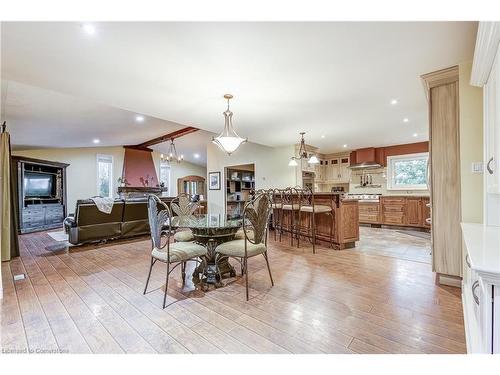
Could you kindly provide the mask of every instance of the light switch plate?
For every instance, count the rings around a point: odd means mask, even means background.
[[[483,162],[472,162],[472,173],[475,174],[482,174],[483,172]]]

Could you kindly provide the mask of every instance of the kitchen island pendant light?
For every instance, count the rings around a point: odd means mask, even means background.
[[[225,120],[224,129],[220,135],[216,137],[212,138],[212,142],[229,155],[236,151],[241,144],[247,142],[247,139],[240,137],[236,132],[232,124],[232,117],[233,113],[230,111],[229,104],[229,100],[234,97],[230,94],[225,94],[224,97],[227,101],[227,109],[223,113]]]
[[[316,155],[314,154],[313,154],[308,158],[308,154],[306,149],[304,137],[305,132],[300,132],[301,137],[299,151],[298,156],[293,156],[290,160],[288,166],[292,166],[293,167],[298,166],[298,164],[297,160],[306,160],[308,159],[309,164],[319,164],[320,162]]]

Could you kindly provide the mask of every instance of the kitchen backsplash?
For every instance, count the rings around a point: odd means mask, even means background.
[[[429,190],[387,190],[386,168],[378,168],[380,169],[362,170],[352,170],[351,175],[351,180],[349,184],[349,193],[356,193],[361,194],[365,193],[370,194],[395,195],[429,195]],[[380,185],[380,187],[360,187],[360,181],[364,173],[366,182],[367,176],[371,176],[371,185]]]

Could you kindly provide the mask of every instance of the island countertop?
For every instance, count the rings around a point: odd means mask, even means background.
[[[316,243],[320,242],[324,244],[329,240],[330,230],[332,230],[334,248],[339,250],[354,247],[356,241],[359,241],[359,207],[358,200],[352,199],[343,199],[345,193],[341,192],[313,192],[314,205],[326,205],[332,208],[331,214],[317,213],[315,218],[316,226]],[[301,214],[300,228],[307,228],[309,218],[309,214]],[[291,222],[290,211],[284,210],[283,224],[286,226]]]

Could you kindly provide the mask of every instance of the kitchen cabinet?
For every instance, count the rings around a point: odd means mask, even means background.
[[[432,263],[433,271],[437,273],[437,279],[440,284],[457,285],[462,274],[462,241],[460,233],[461,209],[461,196],[459,124],[459,76],[458,65],[438,71],[426,74],[422,76],[428,100],[429,116],[429,157],[432,216]]]
[[[414,197],[392,196],[382,196],[379,202],[367,202],[359,201],[360,223],[404,226],[420,228],[430,228],[430,225],[426,223],[425,219],[430,217],[429,209],[426,205],[430,202],[428,197]]]
[[[325,165],[326,173],[325,180],[330,183],[349,183],[351,175],[350,164],[348,155],[342,157],[330,158],[324,162],[327,164]]]
[[[380,224],[380,207],[379,202],[367,202],[359,201],[359,223]]]
[[[500,227],[480,224],[462,223],[462,232],[465,244],[464,269],[462,283],[462,295],[467,349],[467,353],[481,353],[500,354],[500,251]]]
[[[423,225],[422,211],[422,200],[419,198],[406,198],[406,202],[405,223],[408,225],[420,226]]]

